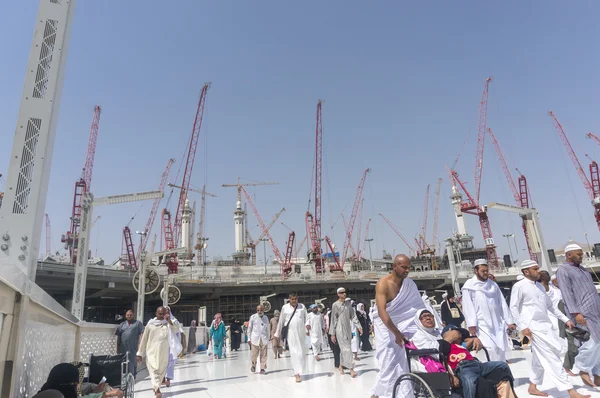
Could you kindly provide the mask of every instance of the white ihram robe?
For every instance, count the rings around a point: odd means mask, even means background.
[[[166,320],[159,321],[155,317],[146,325],[142,339],[136,355],[141,357],[146,356],[146,364],[154,392],[160,388],[162,381],[165,377],[169,360],[170,345],[174,344],[175,339],[171,338],[180,330],[177,326],[168,324]]]
[[[318,356],[323,349],[324,343],[324,337],[323,330],[325,327],[325,323],[322,314],[310,312],[307,316],[306,325],[310,327],[310,341],[312,348],[314,356]]]
[[[544,288],[539,282],[535,282],[525,278],[512,286],[510,310],[520,331],[529,328],[532,333],[531,345],[532,349],[532,367],[530,377],[531,383],[538,385],[542,384],[545,372],[559,391],[567,391],[574,387],[569,381],[560,356],[561,344],[560,338],[552,329],[552,321],[547,313],[551,312],[565,324],[569,319],[553,305]]]
[[[306,309],[304,305],[299,303],[297,305],[297,309],[292,319],[292,313],[294,312],[294,308],[287,302],[282,308],[275,337],[279,337],[282,329],[288,322],[291,319],[288,330],[287,340],[291,357],[291,362],[294,373],[296,375],[302,374],[305,364],[307,352],[306,339]]]
[[[463,313],[466,321],[467,327],[477,327],[477,334],[483,345],[487,348],[492,361],[506,361],[506,351],[512,348],[509,343],[507,331],[507,326],[514,323],[506,302],[497,283],[489,279],[484,282],[479,280],[476,275],[467,280],[462,289],[462,299]]]
[[[370,393],[381,398],[391,398],[394,384],[402,374],[408,373],[408,363],[404,346],[400,346],[396,343],[394,335],[384,324],[379,316],[377,308],[373,305],[372,312],[372,318],[375,334],[376,359],[379,363],[380,370],[377,375],[375,385]],[[417,328],[413,318],[417,310],[425,309],[425,305],[413,280],[407,277],[403,282],[399,292],[395,298],[386,304],[386,311],[393,322],[406,339],[411,339]]]
[[[553,326],[552,327],[553,331],[559,338],[561,342],[561,351],[562,353],[566,352],[568,344],[567,340],[564,338],[560,338],[559,320],[554,313],[549,311],[548,313]],[[549,290],[545,292],[550,299],[554,308],[558,309],[559,304],[562,299],[562,294],[560,290],[553,285],[551,283],[549,286]]]

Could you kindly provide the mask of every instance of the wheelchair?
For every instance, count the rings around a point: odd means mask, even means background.
[[[79,363],[75,365],[78,366],[80,373],[79,395],[82,395],[80,390],[82,383],[86,382],[95,384],[99,384],[104,376],[106,379],[106,384],[113,388],[117,388],[121,390],[124,398],[133,398],[135,393],[135,380],[134,375],[129,372],[129,364],[128,353],[123,354],[109,355],[102,355],[96,356],[91,353],[89,363]]]
[[[450,383],[450,375],[446,372],[431,373],[412,371],[411,366],[411,359],[417,359],[424,356],[430,356],[437,355],[446,369],[447,367],[447,359],[436,349],[412,349],[406,348],[409,372],[399,377],[394,384],[392,398],[402,398],[405,396],[413,398],[461,398],[461,389],[453,389]],[[489,352],[483,347],[481,351],[485,352],[486,361],[490,361]],[[402,390],[406,393],[398,395]]]

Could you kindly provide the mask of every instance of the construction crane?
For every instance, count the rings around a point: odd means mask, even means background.
[[[361,203],[358,214],[358,224],[357,229],[358,233],[357,242],[356,246],[355,259],[359,261],[361,260],[361,246],[362,240],[361,242],[362,226],[362,219],[364,204],[364,198],[361,198]]]
[[[316,119],[315,146],[315,174],[314,178],[315,182],[314,201],[314,215],[308,210],[305,214],[305,219],[307,231],[307,236],[309,236],[312,252],[308,259],[314,261],[315,267],[317,274],[324,272],[321,242],[321,194],[322,190],[321,186],[322,172],[322,100],[319,99],[317,104]]]
[[[79,233],[81,224],[82,204],[82,197],[84,193],[90,192],[91,187],[94,162],[101,111],[101,106],[95,106],[93,119],[91,125],[85,162],[83,167],[82,176],[75,184],[70,230],[66,234],[61,237],[61,241],[69,251],[71,264],[76,264],[77,258]],[[85,257],[88,254],[84,253]]]
[[[455,170],[451,169],[450,174],[453,188],[453,192],[458,190],[457,183],[466,196],[468,200],[460,203],[460,208],[463,213],[470,214],[478,216],[480,225],[486,248],[488,263],[492,269],[498,270],[501,266],[499,262],[491,228],[486,208],[481,206],[479,201],[482,175],[485,137],[486,133],[486,129],[489,83],[493,80],[489,76],[485,82],[479,109],[479,116],[475,171],[474,182],[475,180],[475,189],[473,197],[466,188],[465,184],[460,180]]]
[[[596,144],[600,145],[600,137],[599,137],[594,134],[590,132],[587,135],[586,133],[586,137],[593,140]]]
[[[238,189],[244,196],[248,204],[253,212],[258,222],[260,227],[264,234],[267,238],[270,244],[276,260],[282,265],[282,273],[286,274],[290,272],[292,267],[288,270],[284,268],[285,261],[275,243],[271,235],[254,204],[250,196],[243,186],[239,185]]]
[[[383,219],[392,229],[405,244],[412,253],[416,253],[417,251],[412,246],[409,242],[396,227],[392,224],[390,220],[385,217],[382,213],[378,213]]]
[[[170,224],[170,213],[163,211],[163,231],[165,234],[165,241],[166,249],[169,250],[176,248],[179,243],[181,233],[182,213],[188,193],[199,139],[203,117],[207,92],[210,87],[210,83],[205,83],[201,91],[188,146],[186,160],[181,187],[177,208],[175,215],[175,220],[172,226]],[[171,268],[176,269],[177,265],[172,263]],[[172,256],[170,258],[176,261]],[[166,221],[168,225],[164,225]]]
[[[203,258],[203,252],[205,249],[204,240],[205,242],[205,229],[206,207],[206,195],[213,196],[211,197],[216,197],[216,195],[208,193],[205,189],[205,185],[204,184],[202,190],[200,191],[201,195],[201,204],[200,215],[199,230],[197,234],[197,241],[196,248],[198,255],[198,262]],[[195,192],[198,190],[191,190]]]
[[[555,128],[559,135],[568,153],[591,200],[594,208],[594,216],[599,229],[600,229],[600,178],[598,164],[594,161],[592,161],[589,167],[590,177],[589,180],[577,156],[574,151],[563,127],[553,112],[549,110],[549,115],[553,120]]]
[[[51,248],[51,226],[49,217],[47,213],[45,215],[45,224],[46,252],[46,256],[50,256],[52,251]]]
[[[343,267],[346,259],[347,251],[350,245],[352,238],[352,234],[360,205],[362,198],[362,194],[367,175],[371,170],[369,167],[363,173],[362,177],[357,188],[355,199],[350,219],[348,224],[348,228],[346,229],[345,240],[342,252],[341,269],[334,268],[332,271],[343,271]]]
[[[211,197],[217,197],[217,195],[210,193],[205,190],[205,186],[204,185],[202,190],[191,188],[188,189],[188,192],[192,192],[197,193],[204,195],[207,195]],[[183,187],[173,184],[169,183],[168,186],[174,188],[180,189]]]
[[[250,249],[251,253],[251,264],[257,265],[256,264],[256,248],[258,244],[259,244],[266,234],[265,231],[262,231],[262,234],[255,240],[248,243],[247,246]],[[266,229],[268,232],[285,210],[285,208],[282,208],[273,218],[269,224],[270,225],[267,225]]]
[[[353,257],[356,259],[357,257],[357,253],[352,244],[351,242],[349,245],[352,252]],[[342,222],[343,220],[344,230],[346,230],[348,229],[348,225],[343,214],[341,214]]]
[[[305,236],[300,243],[296,248],[294,255],[295,258],[299,258],[299,253],[302,248],[306,242],[308,236],[305,235]],[[288,225],[280,221],[280,224],[290,231],[290,232],[294,232]]]
[[[529,201],[528,197],[529,193],[525,176],[521,175],[518,180],[519,184],[519,190],[514,181],[512,174],[509,169],[501,148],[496,137],[491,128],[489,128],[488,132],[499,161],[508,183],[510,189],[517,206],[525,208],[529,208]],[[527,229],[526,216],[522,216],[522,230],[523,228],[526,243],[531,260],[536,261],[538,260],[534,252],[532,251],[529,234]]]
[[[243,187],[249,186],[253,186],[274,185],[279,185],[279,183],[277,182],[267,182],[245,183],[240,183],[240,177],[238,177],[238,183],[236,184],[223,184],[222,187],[236,187],[238,192],[237,198],[240,203],[242,200],[242,193]]]
[[[162,199],[158,198],[153,201],[153,203],[150,214],[143,231],[139,247],[137,253],[135,257],[138,264],[141,258],[141,254],[145,252],[149,237],[155,221],[160,203]],[[165,168],[161,176],[159,183],[158,191],[164,192],[164,188],[169,176],[171,167],[175,161],[173,158],[169,159]]]
[[[295,240],[295,235],[294,231],[289,232],[288,240],[286,246],[286,252],[284,260],[284,262],[282,265],[282,271],[285,275],[286,274],[290,273],[292,270],[292,262],[291,264],[293,247]]]

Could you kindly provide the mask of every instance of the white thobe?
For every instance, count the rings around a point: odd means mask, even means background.
[[[275,337],[279,337],[282,329],[290,321],[288,329],[287,340],[291,357],[291,363],[295,375],[299,375],[303,373],[307,354],[306,339],[306,309],[304,305],[299,303],[297,305],[297,309],[293,317],[294,309],[289,303],[283,306],[281,312]]]
[[[138,351],[136,355],[141,357],[146,356],[146,364],[154,392],[160,388],[162,382],[165,377],[169,360],[170,343],[169,334],[169,328],[172,334],[177,333],[179,329],[174,325],[169,325],[166,321],[163,323],[159,321],[151,320],[146,326],[144,332]]]
[[[561,351],[562,353],[566,352],[568,345],[568,341],[564,338],[560,338],[559,320],[554,313],[549,311],[548,313],[553,326],[552,327],[553,332],[558,336],[561,342]],[[560,290],[553,285],[551,283],[549,286],[549,290],[545,292],[550,299],[554,308],[558,309],[559,304],[562,299],[562,294]]]
[[[463,312],[467,327],[477,327],[477,334],[483,345],[487,348],[492,361],[506,361],[506,351],[511,349],[506,331],[507,326],[514,323],[506,302],[497,284],[489,279],[484,282],[479,280],[476,275],[472,279],[467,280],[462,289],[462,300]]]
[[[313,355],[317,357],[323,348],[323,341],[324,339],[323,330],[325,327],[324,320],[322,314],[310,312],[307,316],[306,325],[310,327],[310,342],[312,347]]]
[[[379,362],[380,370],[377,375],[375,385],[370,393],[381,398],[391,398],[394,384],[399,377],[409,371],[405,348],[396,343],[394,334],[385,326],[378,313],[376,306],[373,306],[371,316],[374,325],[375,337],[376,358]],[[425,305],[419,293],[416,285],[412,279],[406,278],[403,282],[399,292],[395,298],[386,304],[386,311],[395,325],[406,338],[410,339],[417,329],[413,319],[417,310],[425,309]]]
[[[546,293],[545,288],[538,282],[524,279],[512,286],[510,310],[520,331],[529,328],[532,334],[531,344],[532,349],[532,368],[530,378],[531,383],[537,385],[542,384],[545,371],[559,391],[566,391],[573,388],[563,367],[560,357],[561,343],[559,337],[552,331],[552,322],[548,314],[550,312],[563,322],[567,322],[568,318],[552,305],[552,302]]]

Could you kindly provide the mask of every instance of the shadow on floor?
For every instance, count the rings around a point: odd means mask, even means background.
[[[173,397],[177,396],[181,394],[205,391],[207,390],[207,388],[199,387],[197,388],[192,388],[183,390],[173,391],[161,391],[163,395],[163,397]]]
[[[359,375],[357,376],[359,376],[366,373],[373,372],[379,372],[379,369],[373,368],[369,369],[362,369],[355,372]]]
[[[311,380],[319,377],[323,377],[328,376],[326,377],[331,377],[335,374],[332,372],[325,372],[321,373],[318,373],[306,375],[302,376],[302,380],[305,381]]]
[[[268,371],[267,369],[267,374],[272,374],[284,372],[288,371],[292,371],[292,369],[279,369],[277,370]]]

